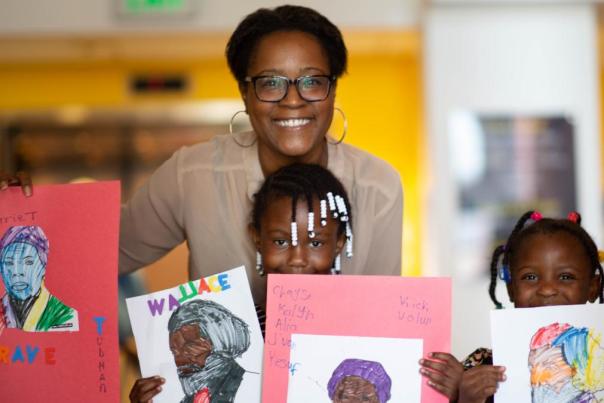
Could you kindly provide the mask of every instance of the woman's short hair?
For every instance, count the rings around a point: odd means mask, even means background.
[[[315,36],[323,48],[329,60],[330,70],[329,74],[338,78],[346,72],[347,62],[347,51],[340,30],[324,16],[312,9],[300,6],[284,5],[273,9],[261,8],[245,17],[239,24],[231,36],[226,47],[226,55],[229,68],[236,79],[240,84],[244,82],[252,54],[255,50],[260,39],[271,33],[281,31],[299,31]]]

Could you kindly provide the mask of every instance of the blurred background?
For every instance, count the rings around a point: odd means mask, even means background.
[[[348,74],[338,83],[336,103],[346,113],[349,129],[346,141],[371,152],[391,163],[401,174],[405,195],[402,275],[453,276],[453,353],[461,359],[476,347],[490,345],[488,314],[492,306],[487,293],[490,252],[507,236],[516,219],[527,209],[537,208],[548,216],[563,216],[575,209],[582,213],[584,225],[600,246],[602,239],[602,116],[604,33],[604,1],[493,0],[375,0],[370,3],[362,0],[293,1],[317,9],[337,24],[344,33],[350,56]],[[284,4],[278,1],[158,0],[55,0],[49,3],[32,0],[1,0],[0,5],[0,169],[11,172],[22,169],[31,173],[35,184],[121,179],[123,201],[127,200],[156,167],[180,147],[227,133],[232,114],[243,108],[234,79],[230,76],[224,56],[224,46],[236,24],[254,9]],[[120,280],[120,295],[132,295],[170,287],[186,281],[187,250],[184,245],[150,267]],[[125,315],[120,328],[124,401],[139,368]],[[338,137],[343,123],[337,113],[332,132]],[[235,121],[235,130],[244,130],[248,123],[240,116]],[[506,300],[502,286],[499,300]]]

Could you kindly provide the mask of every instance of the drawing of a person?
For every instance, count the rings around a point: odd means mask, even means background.
[[[2,299],[2,323],[9,328],[17,328],[27,331],[69,331],[78,329],[78,315],[76,310],[64,304],[49,292],[44,283],[49,251],[49,242],[41,228],[37,226],[11,226],[4,234],[0,240],[0,269],[6,292]]]
[[[335,403],[385,403],[391,398],[391,380],[381,364],[377,362],[357,359],[344,359],[333,372],[328,384],[328,390],[329,398]]]
[[[566,324],[553,323],[538,330],[531,339],[528,363],[530,370],[532,403],[599,403],[604,402],[604,347],[601,336],[588,328],[579,328]]]
[[[250,333],[247,324],[220,304],[206,300],[194,300],[182,305],[171,314],[168,324],[170,347],[173,354],[179,377],[185,396],[181,402],[225,403],[233,402],[246,371],[234,360],[247,351],[250,345]]]

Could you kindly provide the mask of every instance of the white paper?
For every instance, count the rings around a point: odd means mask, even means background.
[[[495,399],[497,403],[540,402],[552,403],[581,402],[604,402],[604,305],[596,304],[497,310],[491,312],[491,325],[494,360],[494,365],[502,365],[506,367],[507,380],[500,383]],[[592,400],[585,400],[590,392]],[[533,339],[533,347],[531,355],[531,343]],[[541,330],[540,337],[535,336]],[[531,381],[531,373],[533,377],[533,385]]]
[[[245,371],[234,401],[238,403],[251,403],[260,401],[262,355],[263,351],[263,340],[248,282],[245,269],[241,267],[203,279],[208,286],[200,295],[200,279],[173,288],[137,297],[128,298],[126,302],[139,357],[142,377],[160,375],[166,379],[162,392],[153,399],[154,402],[179,402],[185,395],[178,376],[175,361],[169,346],[168,320],[180,304],[179,300],[184,304],[194,300],[209,300],[221,305],[249,326],[250,347],[235,360]],[[185,301],[183,295],[189,296]]]
[[[390,393],[391,397],[387,402],[420,402],[421,392],[421,379],[418,361],[422,357],[423,343],[422,339],[406,339],[315,335],[293,334],[291,350],[287,403],[331,402],[328,391],[328,383],[336,368],[346,359],[354,359],[379,363],[390,379],[391,383]]]

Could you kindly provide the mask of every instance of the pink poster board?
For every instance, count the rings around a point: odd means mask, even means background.
[[[418,278],[370,276],[269,275],[267,293],[267,310],[266,333],[263,369],[262,403],[284,403],[287,399],[287,388],[290,368],[296,367],[289,361],[291,334],[306,334],[423,339],[424,355],[433,351],[449,352],[451,328],[451,279],[439,278]],[[446,398],[431,389],[423,381],[421,394],[423,402],[446,402]]]
[[[76,320],[53,326],[45,331],[26,331],[21,328],[5,327],[0,336],[0,401],[31,402],[119,402],[119,379],[117,321],[117,265],[120,195],[119,181],[90,184],[35,186],[33,197],[25,198],[17,187],[0,193],[0,238],[13,226],[32,226],[41,228],[48,241],[48,251],[42,290],[46,289],[50,295],[75,312]],[[0,281],[0,294],[5,302],[8,297],[3,277]],[[7,267],[2,260],[0,268]],[[35,251],[36,256],[45,254]],[[17,253],[12,257],[17,260]]]

